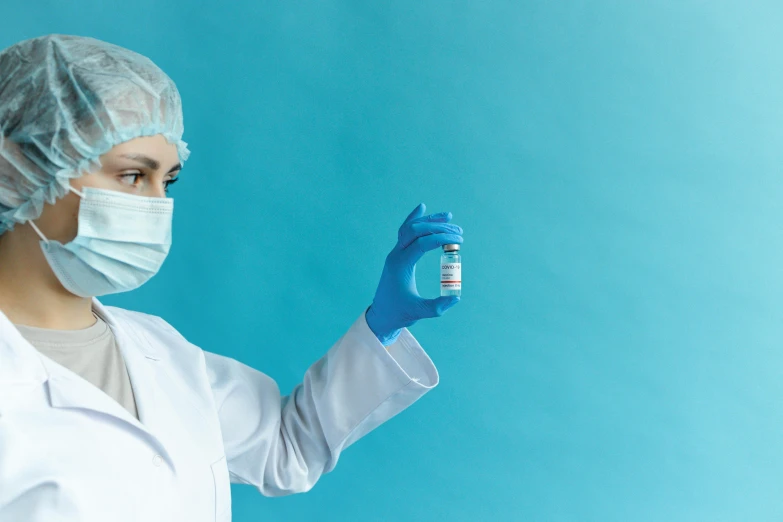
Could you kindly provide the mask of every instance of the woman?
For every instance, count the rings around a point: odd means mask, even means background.
[[[96,296],[133,290],[156,274],[170,248],[173,200],[165,195],[189,154],[183,134],[181,101],[174,83],[146,57],[104,42],[76,36],[51,35],[18,43],[0,53],[0,353],[0,521],[230,521],[230,482],[254,485],[263,495],[276,496],[308,491],[323,474],[332,470],[344,449],[416,401],[439,382],[436,367],[405,326],[443,314],[458,298],[421,299],[415,290],[414,265],[425,252],[449,243],[462,243],[462,228],[449,223],[450,212],[425,216],[422,204],[407,217],[385,265],[372,303],[327,353],[307,370],[302,383],[284,398],[273,379],[235,360],[200,350],[159,317],[100,304]]]

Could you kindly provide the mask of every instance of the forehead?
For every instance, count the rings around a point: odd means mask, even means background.
[[[176,145],[170,143],[161,135],[135,138],[126,142],[117,145],[101,157],[101,159],[117,159],[124,155],[133,154],[141,154],[155,159],[165,164],[178,162],[178,153]]]

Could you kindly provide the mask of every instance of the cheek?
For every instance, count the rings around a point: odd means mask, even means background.
[[[80,198],[72,193],[63,198],[58,200],[52,205],[45,205],[43,213],[36,223],[47,238],[58,241],[62,243],[66,243],[72,240],[76,237],[78,230],[78,215]]]
[[[70,241],[74,239],[78,232],[78,222],[79,206],[81,199],[72,192],[69,197],[68,205],[64,211],[64,217],[62,226],[63,228],[62,233],[64,234],[63,241]]]
[[[116,177],[100,169],[99,171],[91,172],[70,180],[71,186],[80,191],[85,187],[106,188],[112,188],[116,185],[117,181]]]

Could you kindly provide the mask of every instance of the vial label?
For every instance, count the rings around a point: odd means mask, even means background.
[[[461,290],[461,263],[442,263],[441,268],[441,290]]]

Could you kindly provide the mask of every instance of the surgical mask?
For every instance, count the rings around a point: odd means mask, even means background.
[[[65,244],[46,238],[31,220],[31,224],[42,240],[40,244],[48,263],[63,286],[73,294],[83,297],[91,297],[128,291],[139,287],[156,274],[163,263],[170,249],[173,208],[173,199],[140,196],[109,190],[85,187],[83,193],[69,186],[70,190],[82,198],[78,215],[78,234],[73,240]]]

